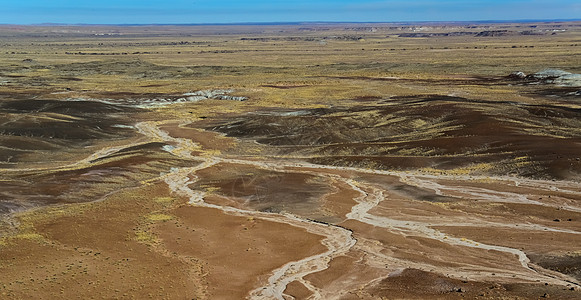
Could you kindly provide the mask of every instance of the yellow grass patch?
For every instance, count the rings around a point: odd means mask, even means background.
[[[135,240],[137,240],[139,242],[147,244],[152,244],[157,242],[158,240],[158,238],[154,235],[148,232],[144,231],[137,231],[135,234]]]
[[[44,237],[42,235],[34,233],[22,233],[14,236],[15,239],[20,239],[29,240],[40,241],[44,240]]]
[[[474,164],[466,167],[447,170],[431,168],[424,168],[420,169],[421,172],[433,174],[458,175],[468,175],[473,174],[479,172],[485,172],[490,170],[494,168],[493,164],[489,163],[480,163]]]
[[[173,219],[173,217],[169,215],[163,214],[152,214],[145,217],[150,221],[167,221]]]
[[[158,197],[154,199],[154,202],[159,203],[168,204],[166,203],[171,203],[176,200],[174,199],[176,198],[171,197]]]

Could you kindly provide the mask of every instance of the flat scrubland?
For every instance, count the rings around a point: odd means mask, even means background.
[[[427,24],[322,24],[209,26],[0,26],[0,299],[10,299],[436,299],[480,298],[485,299],[580,298],[581,264],[581,87],[575,74],[581,74],[581,22],[546,22],[503,24],[473,23]],[[566,83],[554,77],[510,75],[517,70],[527,75],[553,68],[572,73]]]

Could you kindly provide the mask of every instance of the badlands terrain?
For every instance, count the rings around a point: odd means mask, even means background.
[[[360,24],[315,24],[212,26],[0,26],[0,299],[581,299],[581,62],[581,22],[546,22],[542,23]]]

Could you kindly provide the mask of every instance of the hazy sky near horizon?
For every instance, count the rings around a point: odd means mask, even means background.
[[[581,0],[406,0],[299,0],[291,1],[269,0],[247,0],[243,1],[225,0],[106,0],[94,1],[72,0],[0,0],[0,24],[80,23],[87,24],[162,24],[183,23],[187,24],[206,23],[286,22],[320,21],[341,22],[389,22],[412,21],[459,21],[504,20],[581,19]]]

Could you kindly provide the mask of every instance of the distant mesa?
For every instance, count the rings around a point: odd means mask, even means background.
[[[483,31],[476,34],[475,36],[480,37],[489,37],[504,36],[509,34],[508,30],[493,30],[491,31]]]
[[[416,32],[402,33],[398,35],[399,37],[418,38],[441,37],[467,36],[482,37],[494,37],[514,35],[543,35],[547,33],[540,31],[534,31],[530,30],[522,31],[516,32],[518,31],[498,30],[487,30],[478,32],[472,31],[465,31],[443,32]]]

